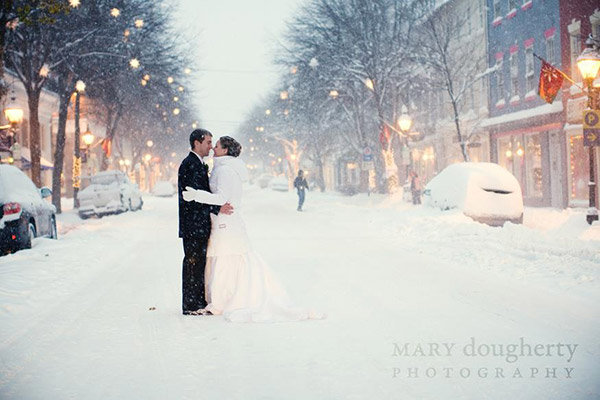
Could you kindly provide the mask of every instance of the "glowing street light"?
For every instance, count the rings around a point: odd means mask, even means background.
[[[174,82],[174,78],[170,76],[167,78],[167,82],[170,84],[172,84]]]
[[[132,58],[129,63],[132,68],[135,69],[139,68],[140,67],[140,63],[138,59],[136,58]]]
[[[285,100],[288,99],[289,95],[288,91],[284,91],[286,90],[280,92],[280,98],[281,100]]]
[[[270,115],[271,114],[271,110],[269,109],[268,108],[265,112],[266,115]]]
[[[372,79],[368,78],[367,77],[364,81],[365,86],[370,90],[373,91],[374,89],[374,83]]]
[[[49,68],[45,63],[41,68],[39,72],[39,75],[43,77],[47,77],[49,73]]]
[[[80,92],[80,93],[85,91],[86,87],[85,83],[81,80],[79,80],[76,82],[75,89],[78,91],[76,92]]]
[[[95,137],[91,131],[90,132],[89,125],[84,133],[83,132],[82,139],[84,143],[87,147],[89,150],[89,147],[93,144]]]
[[[154,144],[155,143],[151,140],[148,140],[146,143],[147,147],[151,148]]]
[[[80,0],[69,0],[69,3],[71,7],[76,8],[80,5]]]
[[[141,19],[136,19],[134,23],[134,24],[136,27],[137,28],[142,28],[144,25],[144,21]]]
[[[175,108],[174,110],[173,108],[173,113],[174,115],[178,115],[180,114],[180,110],[179,108]]]
[[[117,8],[112,8],[110,13],[111,15],[112,16],[116,18],[119,17],[120,13],[120,10]]]
[[[339,96],[339,92],[337,90],[333,89],[334,90],[330,90],[329,95],[331,98],[335,99]]]
[[[398,121],[397,122],[400,129],[404,134],[408,133],[412,125],[412,120],[410,116],[408,114],[407,109],[405,105],[403,105],[401,110],[402,114],[398,117]]]

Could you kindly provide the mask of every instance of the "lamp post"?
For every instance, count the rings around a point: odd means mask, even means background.
[[[73,170],[73,190],[74,208],[79,208],[78,192],[81,184],[81,165],[80,142],[80,97],[82,92],[85,91],[85,83],[79,79],[76,83],[75,100],[75,122],[74,147]]]
[[[577,65],[581,73],[588,96],[588,103],[587,108],[590,110],[596,110],[600,109],[599,101],[600,93],[600,88],[595,88],[593,82],[597,75],[600,68],[600,55],[595,47],[596,42],[591,35],[586,41],[586,47],[577,60]],[[587,222],[591,225],[593,222],[598,220],[598,211],[596,207],[596,182],[595,175],[594,144],[590,140],[588,143],[589,151],[589,206],[586,217]],[[584,146],[588,136],[584,129]]]
[[[412,119],[408,113],[407,106],[403,105],[401,110],[401,114],[397,120],[397,125],[400,131],[404,137],[404,145],[402,154],[403,162],[406,166],[406,175],[408,178],[409,171],[412,167],[412,158],[409,150],[408,135],[413,122]],[[405,160],[404,158],[408,158]]]

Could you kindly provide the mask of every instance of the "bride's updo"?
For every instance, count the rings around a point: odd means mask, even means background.
[[[227,155],[234,157],[238,157],[240,155],[242,148],[241,144],[231,137],[229,136],[223,136],[219,138],[219,141],[222,148],[227,150]]]

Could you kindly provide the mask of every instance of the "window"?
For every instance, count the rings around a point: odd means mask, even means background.
[[[571,76],[577,81],[581,81],[579,70],[576,61],[581,51],[581,38],[578,32],[574,34],[570,34],[570,54]]]
[[[511,84],[510,86],[512,99],[519,95],[518,84],[519,79],[518,72],[518,52],[515,52],[510,55],[510,67]]]
[[[554,63],[555,61],[555,50],[554,35],[546,37],[546,60],[550,63]]]
[[[494,0],[493,8],[494,12],[494,19],[497,19],[502,17],[501,15],[500,4],[500,0]]]
[[[513,10],[516,10],[517,6],[517,0],[508,0],[508,6],[509,12]]]
[[[497,101],[501,101],[504,100],[504,87],[503,68],[503,64],[501,59],[497,61],[497,69],[495,73],[496,77],[497,85]]]
[[[535,81],[534,66],[533,47],[531,46],[525,49],[526,73],[525,72],[526,80],[526,92],[529,94],[535,90]]]
[[[471,7],[472,6],[468,5],[466,10],[467,26],[467,33],[470,34],[472,33],[472,22]]]

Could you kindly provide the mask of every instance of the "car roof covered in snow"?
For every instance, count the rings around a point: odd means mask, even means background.
[[[22,170],[10,165],[0,165],[0,203],[17,202],[23,203],[26,202],[30,202],[35,203],[43,201],[36,187],[28,176]]]

